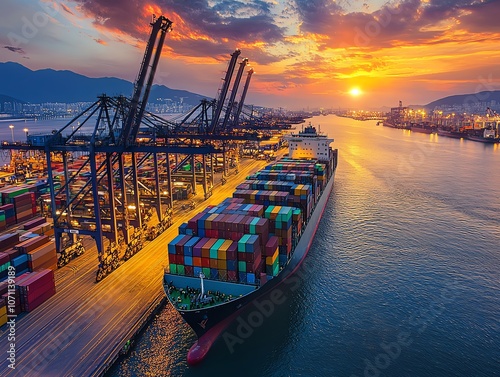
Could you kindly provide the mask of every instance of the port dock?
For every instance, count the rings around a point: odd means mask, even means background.
[[[184,211],[176,218],[174,224],[130,259],[99,283],[95,283],[95,267],[98,251],[94,248],[55,272],[57,294],[30,313],[24,313],[16,318],[15,337],[15,370],[8,368],[9,362],[5,357],[0,364],[4,376],[101,376],[114,364],[124,346],[144,325],[152,314],[164,301],[165,296],[162,283],[163,269],[168,263],[167,243],[175,236],[179,225],[205,206],[218,203],[230,194],[241,180],[241,176],[250,174],[265,165],[265,161],[249,160],[247,164],[241,164],[239,175],[228,176],[226,185],[218,187],[210,198],[206,200],[198,199],[196,208],[193,213]],[[8,343],[8,327],[1,330],[0,343],[5,351]]]
[[[50,133],[26,135],[26,142],[2,142],[0,149],[9,150],[15,173],[20,173],[12,161],[35,152],[46,157],[41,158],[42,173],[50,192],[39,195],[33,202],[40,204],[41,214],[52,218],[53,232],[58,268],[54,275],[56,294],[29,313],[23,313],[15,318],[15,326],[5,325],[0,330],[0,342],[4,355],[12,352],[12,358],[0,361],[3,376],[101,376],[107,371],[164,300],[162,277],[168,262],[167,243],[175,236],[180,225],[208,205],[219,203],[232,193],[245,176],[263,167],[266,163],[260,143],[273,138],[273,130],[286,128],[280,116],[257,114],[244,108],[244,99],[254,70],[250,68],[238,103],[236,95],[249,59],[240,59],[237,71],[240,49],[232,53],[219,96],[213,101],[204,100],[180,121],[167,120],[145,110],[166,34],[171,30],[172,21],[163,16],[152,18],[151,33],[131,99],[103,95],[59,130]],[[248,149],[259,151],[264,160],[246,160],[240,164]],[[276,152],[282,143],[276,142],[272,146]],[[3,264],[5,272],[10,266],[10,261]]]

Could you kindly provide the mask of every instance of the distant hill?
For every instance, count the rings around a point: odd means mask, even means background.
[[[460,105],[471,105],[475,103],[480,103],[485,102],[496,101],[497,104],[500,104],[500,91],[485,91],[477,93],[472,94],[454,95],[439,99],[428,104],[424,106],[427,110],[432,110],[436,107]]]
[[[0,93],[7,96],[18,98],[22,101],[33,103],[54,102],[70,103],[75,102],[94,102],[98,96],[104,93],[110,96],[123,95],[130,98],[133,90],[133,83],[122,79],[106,77],[102,78],[91,78],[69,71],[58,71],[51,69],[45,69],[34,71],[27,68],[20,64],[12,62],[0,63]],[[153,85],[149,97],[149,102],[156,102],[156,98],[168,98],[174,101],[180,101],[182,96],[184,103],[195,106],[205,97],[188,91],[171,89],[163,85]]]

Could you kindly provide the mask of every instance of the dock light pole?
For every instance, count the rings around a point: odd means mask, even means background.
[[[27,138],[28,136],[28,130],[29,132],[28,128],[24,128],[23,131],[25,132],[26,136]]]
[[[14,144],[14,130],[13,132],[14,128],[14,125],[10,124],[9,127],[11,130],[12,141]]]

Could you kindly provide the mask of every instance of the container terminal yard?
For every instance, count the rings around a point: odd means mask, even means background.
[[[237,96],[249,59],[239,59],[240,49],[233,52],[217,98],[211,101],[204,100],[181,119],[169,121],[144,111],[166,36],[171,28],[171,21],[161,15],[151,23],[151,33],[131,98],[99,96],[97,101],[61,129],[42,135],[27,135],[26,142],[3,142],[1,148],[10,152],[14,161],[27,161],[34,156],[44,156],[36,162],[45,167],[44,179],[1,189],[0,228],[4,229],[0,244],[0,325],[0,343],[7,358],[1,359],[2,376],[91,376],[104,374],[118,357],[129,350],[131,341],[165,299],[160,278],[168,261],[167,244],[177,233],[177,228],[192,215],[191,210],[220,202],[230,194],[243,177],[261,168],[279,152],[280,140],[272,141],[272,128],[290,127],[290,122],[257,114],[243,104],[254,69],[249,69],[238,101]],[[22,174],[37,177],[33,164],[28,164]],[[244,160],[244,153],[250,149],[260,158]],[[266,144],[272,148],[266,151],[261,148]]]

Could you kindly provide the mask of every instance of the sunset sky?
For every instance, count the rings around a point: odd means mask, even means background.
[[[16,61],[33,70],[47,68],[72,71],[92,77],[112,76],[134,81],[138,73],[147,38],[152,14],[163,15],[173,21],[173,31],[167,36],[155,82],[176,89],[183,89],[215,98],[232,52],[238,47],[255,70],[246,103],[291,109],[352,107],[357,108],[374,108],[382,106],[396,106],[401,99],[404,104],[424,104],[448,95],[500,89],[500,0],[404,0],[400,1],[264,0],[237,1],[215,0],[82,0],[68,1],[0,0],[0,61]]]

